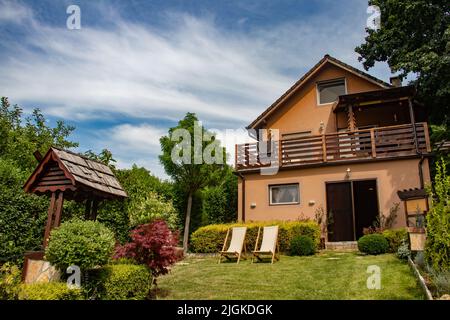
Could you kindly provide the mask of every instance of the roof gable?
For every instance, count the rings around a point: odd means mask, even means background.
[[[57,190],[64,191],[68,190],[75,191],[79,189],[96,192],[97,194],[106,198],[123,198],[128,196],[118,181],[109,167],[99,162],[87,158],[81,155],[68,151],[51,147],[41,161],[27,181],[24,186],[25,192],[36,192],[43,193],[47,191],[53,191]]]
[[[258,128],[262,121],[266,119],[271,113],[277,109],[290,97],[303,87],[307,82],[309,80],[320,71],[323,67],[329,63],[368,81],[380,87],[380,89],[384,89],[392,87],[391,85],[358,69],[347,64],[327,54],[314,66],[306,73],[290,88],[271,105],[246,128],[249,129],[253,129]]]

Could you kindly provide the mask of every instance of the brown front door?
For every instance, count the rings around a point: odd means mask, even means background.
[[[355,218],[355,227],[356,239],[359,239],[363,234],[363,230],[373,225],[377,218],[379,214],[376,180],[365,180],[361,181],[353,181],[353,191]]]
[[[373,225],[379,215],[379,211],[376,180],[362,180],[360,181],[351,181],[332,183],[326,183],[327,205],[327,212],[329,221],[328,230],[328,241],[351,241],[358,240],[363,234],[363,230]]]
[[[341,182],[337,183],[327,183],[326,186],[327,201],[328,231],[328,241],[354,241],[354,234],[352,194],[352,187],[351,182]]]

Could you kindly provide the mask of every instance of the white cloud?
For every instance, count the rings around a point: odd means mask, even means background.
[[[32,18],[32,14],[31,10],[27,7],[16,2],[12,1],[0,0],[0,23],[22,23],[25,21],[30,21]]]
[[[167,128],[153,126],[160,119],[179,120],[188,111],[196,113],[206,126],[235,129],[249,123],[327,52],[359,68],[353,48],[363,41],[366,15],[364,7],[360,15],[350,12],[334,17],[332,9],[314,16],[253,29],[245,16],[238,23],[247,25],[246,31],[227,31],[218,26],[212,17],[195,17],[184,14],[167,14],[165,26],[153,26],[134,23],[121,18],[118,12],[101,10],[111,19],[111,23],[94,27],[82,22],[82,30],[68,30],[64,26],[46,25],[34,18],[28,7],[0,0],[0,21],[12,21],[23,24],[26,36],[21,42],[4,43],[4,47],[15,48],[9,53],[2,52],[2,74],[0,88],[15,103],[30,107],[39,106],[45,114],[77,121],[111,118],[126,123],[101,132],[95,140],[81,141],[82,147],[95,149],[110,148],[122,167],[135,163],[148,166],[155,173],[165,176],[156,158],[159,151],[159,136],[167,132]],[[245,142],[246,132],[234,132],[235,138],[223,142],[234,160],[234,141]],[[130,125],[128,118],[151,124]],[[376,69],[374,75],[386,76],[386,69]]]

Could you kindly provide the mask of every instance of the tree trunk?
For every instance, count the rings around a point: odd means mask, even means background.
[[[189,191],[187,207],[186,213],[185,224],[183,239],[183,249],[185,254],[187,253],[188,247],[189,232],[190,224],[190,220],[192,204],[192,193],[193,192]]]

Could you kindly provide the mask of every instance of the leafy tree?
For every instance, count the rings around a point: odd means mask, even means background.
[[[212,224],[234,222],[237,218],[237,204],[238,200],[237,187],[237,178],[233,173],[231,167],[227,167],[226,173],[222,181],[218,186],[208,187],[202,192],[203,196],[203,209],[208,220],[208,223]]]
[[[412,82],[418,86],[418,98],[429,108],[430,122],[436,125],[444,125],[447,129],[450,124],[450,66],[450,6],[448,0],[370,0],[368,5],[377,5],[381,12],[381,27],[377,30],[367,29],[368,34],[364,43],[355,49],[366,70],[374,66],[376,61],[386,61],[393,72],[399,72],[401,77],[405,77],[408,73],[416,73],[417,79]],[[450,136],[449,130],[445,130],[447,140]]]
[[[116,200],[103,202],[99,207],[98,220],[115,232],[117,239],[122,243],[129,241],[129,233],[132,226],[130,223],[130,217],[135,216],[144,215],[144,211],[134,212],[137,208],[145,208],[153,212],[156,210],[151,207],[149,202],[145,203],[146,196],[150,193],[156,193],[162,202],[169,202],[172,198],[172,186],[169,182],[160,180],[159,178],[153,175],[147,169],[133,165],[131,169],[117,169],[113,171],[122,186],[128,194],[128,198],[123,201]],[[171,216],[172,222],[177,219]],[[174,223],[170,223],[171,227],[174,227]],[[85,208],[80,208],[81,212]]]
[[[1,97],[0,118],[0,157],[4,159],[9,159],[15,162],[19,168],[31,173],[37,163],[33,154],[36,151],[40,151],[42,155],[48,150],[51,145],[67,149],[77,147],[77,143],[67,140],[68,136],[72,133],[75,128],[67,125],[62,121],[57,121],[55,127],[49,127],[45,118],[39,109],[34,109],[31,116],[23,119],[23,109],[16,105],[11,106],[6,97]]]
[[[129,209],[130,222],[132,226],[138,226],[138,225],[150,223],[156,220],[164,220],[172,230],[176,230],[178,226],[178,214],[171,201],[166,201],[155,192],[151,191],[143,194],[129,205]]]
[[[209,144],[215,144],[219,146],[220,154],[218,154],[213,149],[210,154],[215,157],[217,156],[226,159],[226,154],[224,148],[220,147],[220,142],[216,140],[213,134],[202,127],[198,127],[198,119],[194,113],[187,113],[185,117],[179,121],[177,126],[170,128],[167,136],[161,137],[160,142],[162,150],[162,154],[159,158],[166,172],[173,180],[174,184],[178,186],[185,193],[187,201],[183,239],[183,247],[185,252],[187,251],[191,217],[192,201],[194,194],[206,186],[214,184],[219,180],[223,170],[223,164],[201,162],[197,161],[199,155],[204,153],[211,145]],[[205,141],[201,138],[201,145],[194,145],[195,140],[194,135],[199,129],[203,137],[206,136],[211,137],[211,141]],[[190,141],[186,141],[186,137],[180,136],[181,133],[188,133]],[[174,160],[174,156],[182,158]]]
[[[28,250],[34,250],[39,249],[42,243],[45,223],[47,217],[48,199],[25,193],[22,188],[23,184],[38,163],[32,154],[37,150],[44,154],[51,145],[63,148],[70,148],[78,145],[66,139],[75,128],[65,125],[63,121],[58,121],[54,127],[50,127],[39,109],[35,109],[30,117],[24,118],[22,109],[16,105],[12,106],[4,96],[1,100],[0,113],[0,251],[0,262],[11,261],[18,263],[23,262],[23,253]]]
[[[427,237],[425,251],[425,255],[428,261],[435,270],[450,270],[450,177],[446,173],[446,163],[442,160],[436,163],[436,174],[434,188],[432,195],[432,204],[431,209],[426,218],[427,222]]]
[[[84,152],[84,155],[89,158],[93,160],[101,162],[109,166],[113,169],[115,169],[115,167],[114,163],[116,163],[116,160],[114,159],[111,151],[107,149],[103,149],[99,154],[97,154],[91,150]]]

